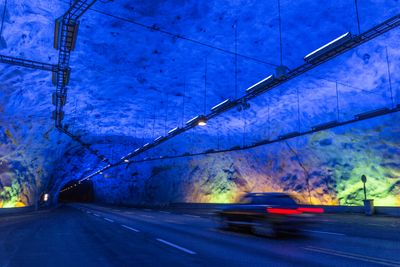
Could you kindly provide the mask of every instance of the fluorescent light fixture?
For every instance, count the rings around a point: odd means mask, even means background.
[[[227,99],[222,102],[218,104],[211,108],[211,111],[214,111],[224,107],[225,105],[229,104],[231,100],[229,99]]]
[[[150,145],[150,143],[146,143],[146,144],[142,146],[145,147],[146,147]]]
[[[137,152],[142,148],[138,148],[134,150],[135,154]]]
[[[286,139],[295,137],[299,135],[300,135],[300,133],[296,131],[295,132],[291,132],[283,135],[278,136],[278,139]]]
[[[194,117],[188,121],[187,120],[186,124],[190,124],[199,118],[201,116],[196,116]]]
[[[49,194],[45,193],[47,194],[44,194],[44,196],[43,200],[46,202],[47,202],[49,198]]]
[[[169,131],[168,134],[172,134],[173,133],[179,129],[180,128],[176,127],[175,128]]]
[[[317,131],[327,129],[334,127],[338,125],[338,121],[334,120],[335,121],[330,121],[325,123],[316,125],[311,127],[311,128],[313,131]]]
[[[161,136],[157,137],[154,141],[156,142],[163,138],[164,137]]]
[[[348,32],[342,35],[330,42],[315,50],[304,57],[305,62],[306,61],[309,61],[321,55],[325,52],[334,48],[344,43],[352,38],[352,36],[351,32]]]
[[[197,124],[200,126],[206,126],[207,124],[206,120],[204,119],[200,119]]]
[[[104,173],[102,172],[101,170],[99,173],[100,175]]]
[[[381,108],[379,109],[373,110],[366,112],[355,115],[355,118],[358,119],[364,119],[371,118],[377,116],[386,114],[390,112],[390,109],[388,108]]]
[[[129,160],[128,159],[124,159],[125,164],[126,163],[129,163]]]
[[[269,76],[257,83],[246,89],[246,92],[248,92],[260,89],[261,87],[266,85],[270,83],[274,80],[274,75],[271,75]]]

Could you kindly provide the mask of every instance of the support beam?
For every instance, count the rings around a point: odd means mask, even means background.
[[[52,102],[55,106],[55,109],[52,113],[52,118],[54,119],[56,128],[61,132],[65,134],[78,143],[84,148],[101,160],[103,162],[110,164],[110,161],[105,156],[101,155],[98,151],[91,148],[91,145],[84,142],[77,136],[68,131],[66,127],[61,123],[64,118],[64,113],[63,108],[66,103],[68,90],[67,86],[69,82],[71,70],[69,65],[70,63],[70,53],[74,50],[76,42],[79,26],[79,22],[78,20],[97,0],[76,0],[70,7],[64,15],[57,19],[55,23],[54,40],[54,48],[59,50],[58,69],[53,75],[53,83],[56,87],[56,91],[52,96]]]
[[[278,78],[271,76],[264,80],[269,82],[263,82],[257,83],[257,90],[247,90],[247,94],[240,98],[229,102],[229,105],[224,105],[224,109],[217,109],[206,115],[199,116],[207,121],[226,112],[227,111],[248,101],[276,87],[281,85],[294,78],[340,55],[373,39],[390,30],[400,26],[400,14],[399,14],[379,24],[367,31],[340,45],[336,46],[334,50],[330,50],[325,54],[321,55],[310,63],[308,62],[288,72],[284,77]],[[119,164],[125,159],[131,158],[165,142],[170,139],[199,125],[196,123],[188,123],[173,135],[169,135],[162,138],[162,140],[158,140],[148,144],[146,147],[142,147],[124,157],[122,157],[120,161],[114,164]]]
[[[294,78],[330,60],[375,38],[399,26],[400,26],[400,14],[399,14],[379,24],[365,32],[341,44],[321,55],[316,59],[311,62],[307,62],[292,70],[283,76],[272,80],[268,78],[268,83],[263,83],[261,82],[257,84],[257,90],[248,90],[246,95],[233,101],[231,101],[229,106],[221,110],[216,110],[206,115],[198,116],[208,120],[209,120],[224,113],[229,110],[246,102],[276,87],[281,85]],[[198,124],[188,123],[183,127],[173,131],[175,133],[162,137],[158,138],[152,142],[138,148],[124,156],[117,162],[106,166],[90,175],[82,179],[83,180],[89,179],[94,176],[110,168],[124,163],[131,158],[143,153],[169,140],[178,135],[198,126]],[[307,132],[287,137],[281,137],[279,141],[309,133]]]
[[[262,140],[256,143],[244,147],[236,146],[229,149],[215,150],[208,150],[204,152],[200,152],[191,154],[186,153],[181,155],[169,156],[162,156],[154,158],[147,158],[136,160],[129,160],[125,157],[116,163],[110,164],[87,176],[79,180],[80,181],[87,180],[112,168],[120,165],[126,163],[139,163],[143,162],[160,160],[180,158],[197,156],[202,155],[214,154],[223,153],[241,150],[245,150],[257,147],[263,145],[271,144],[288,140],[294,138],[307,135],[326,130],[342,126],[347,125],[366,120],[400,112],[400,104],[397,108],[389,109],[384,113],[375,113],[370,116],[361,118],[356,116],[354,119],[347,120],[347,121],[331,123],[324,124],[324,127],[314,127],[310,130],[283,135],[271,140]]]
[[[54,101],[55,109],[52,116],[55,121],[56,128],[61,129],[62,127],[62,122],[64,115],[63,111],[64,101],[67,97],[68,85],[70,73],[70,53],[74,50],[78,32],[79,21],[78,20],[97,0],[76,0],[70,7],[65,14],[55,21],[54,46],[59,52],[59,57],[58,64],[59,68],[54,77],[53,81],[56,87],[55,97]]]
[[[75,135],[68,131],[65,127],[62,127],[58,129],[58,130],[63,133],[70,137],[73,140],[78,143],[92,154],[98,158],[103,162],[109,164],[110,164],[110,162],[105,156],[101,154],[96,150],[92,148],[91,149],[91,145],[82,141],[80,137]]]
[[[0,63],[4,63],[6,64],[24,67],[34,69],[46,71],[57,72],[59,68],[58,69],[58,65],[57,65],[30,60],[13,57],[10,56],[0,55]]]

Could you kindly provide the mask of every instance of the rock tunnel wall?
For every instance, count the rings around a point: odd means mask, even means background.
[[[179,39],[180,35],[233,52],[237,32],[238,51],[244,55],[277,64],[279,47],[277,4],[254,0],[232,1],[155,1],[139,2],[122,1],[97,1],[95,8],[103,12],[88,11],[82,18],[77,45],[71,61],[72,72],[64,125],[114,162],[138,147],[197,115],[228,97],[233,98],[236,75],[239,94],[274,71],[274,67],[239,57],[236,71],[233,56]],[[368,186],[370,194],[381,205],[398,205],[398,144],[396,124],[398,115],[384,117],[384,124],[378,119],[250,150],[151,162],[120,167],[94,178],[96,200],[106,202],[135,203],[147,201],[158,203],[186,201],[207,202],[234,202],[243,191],[294,191],[305,201],[314,203],[361,204],[359,177],[363,172],[369,177]],[[376,108],[387,107],[389,96],[388,88],[393,86],[393,103],[400,104],[398,28],[292,81],[267,95],[255,99],[247,113],[233,112],[215,119],[218,123],[170,142],[171,151],[154,150],[154,156],[214,148],[208,140],[219,135],[228,148],[240,144],[243,119],[252,127],[247,130],[256,142],[265,136],[265,124],[272,124],[272,135],[285,134],[295,129],[296,97],[301,100],[301,119],[312,125],[330,120],[335,111],[335,81],[339,91],[341,115],[352,117],[356,114]],[[65,183],[82,178],[105,165],[78,145],[55,130],[50,115],[52,110],[51,95],[54,90],[50,73],[1,64],[0,76],[0,208],[33,205],[41,193],[48,192],[57,200],[57,192]],[[306,1],[282,1],[284,63],[291,69],[303,63],[303,56],[347,31],[357,32],[353,1],[322,3]],[[5,15],[0,42],[1,54],[55,64],[59,52],[53,48],[54,21],[68,9],[69,2],[15,0],[0,8]],[[399,13],[398,0],[378,1],[360,1],[361,30],[365,30]],[[133,14],[136,22],[178,34],[173,37],[102,13],[129,18]],[[126,138],[129,145],[122,144],[120,140],[98,141],[109,137]],[[207,89],[207,99],[203,101],[203,84]],[[271,118],[271,123],[265,119],[267,112]],[[391,69],[391,84],[388,73]]]
[[[65,148],[69,144],[51,125],[34,125],[27,121],[22,125],[14,121],[7,123],[3,121],[0,125],[0,208],[19,207],[34,205],[35,203],[46,190],[54,177],[52,175],[55,164],[61,157]],[[59,145],[58,148],[50,145],[55,141]]]
[[[293,193],[304,203],[332,205],[362,205],[363,196],[361,174],[368,176],[367,187],[368,198],[375,199],[375,204],[381,206],[400,206],[400,126],[396,123],[400,118],[399,113],[377,118],[277,143],[246,150],[199,156],[151,161],[144,163],[134,163],[115,169],[104,175],[94,178],[94,188],[96,200],[101,202],[125,204],[154,203],[160,204],[181,202],[227,203],[236,201],[243,192],[280,191]]]

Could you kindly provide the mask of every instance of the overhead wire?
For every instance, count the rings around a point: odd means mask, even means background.
[[[259,63],[273,67],[277,67],[278,65],[268,62],[249,56],[241,54],[210,44],[191,38],[162,29],[155,25],[151,26],[134,20],[117,15],[112,14],[92,7],[89,10],[115,19],[127,22],[146,29],[153,32],[157,32],[179,39],[196,44],[202,46],[222,52],[228,54],[239,57]]]

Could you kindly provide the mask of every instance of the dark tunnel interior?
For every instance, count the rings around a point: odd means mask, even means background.
[[[66,203],[81,202],[86,203],[93,202],[94,198],[93,188],[93,184],[92,181],[87,181],[89,180],[79,182],[79,187],[77,181],[73,180],[65,185],[64,186],[60,191],[59,198],[59,203]],[[70,188],[67,190],[65,189]]]

